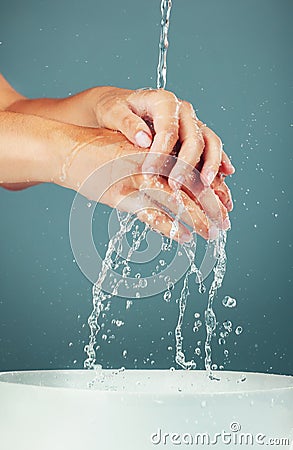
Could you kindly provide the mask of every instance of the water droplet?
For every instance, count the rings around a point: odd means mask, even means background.
[[[225,296],[223,300],[222,299],[222,304],[226,307],[231,308],[235,307],[237,303],[236,299],[233,298],[229,296]]]
[[[231,321],[227,320],[228,321],[223,322],[223,326],[229,333],[232,332],[232,327],[233,325]],[[222,336],[225,337],[225,335]]]
[[[144,288],[146,288],[148,283],[146,279],[140,279],[139,283],[139,287]]]
[[[194,332],[200,331],[199,330],[200,328],[202,324],[203,323],[199,320],[198,320],[194,322],[193,331]]]
[[[131,309],[129,308],[133,305],[133,301],[131,300],[127,300],[126,303],[126,309]]]
[[[166,301],[170,301],[171,297],[171,295],[172,295],[170,291],[166,291],[164,294],[164,300]]]

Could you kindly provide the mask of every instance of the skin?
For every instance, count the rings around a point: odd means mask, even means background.
[[[149,223],[152,227],[166,235],[170,234],[172,219],[163,206],[176,215],[178,206],[173,194],[175,189],[182,187],[181,194],[186,210],[184,222],[205,238],[215,238],[217,228],[229,228],[228,212],[232,209],[231,195],[223,176],[232,174],[235,170],[223,150],[220,139],[197,118],[191,105],[178,100],[171,92],[159,90],[145,90],[133,91],[110,87],[93,88],[66,99],[28,99],[14,90],[4,78],[0,75],[0,182],[3,187],[13,190],[22,189],[43,182],[51,182],[78,191],[87,177],[95,170],[104,167],[103,179],[109,187],[100,200],[108,205],[136,213],[141,220]],[[177,161],[166,178],[154,175],[160,170],[162,158],[171,153],[179,138],[180,146]],[[199,202],[184,188],[194,167],[200,170],[201,197]],[[113,180],[107,178],[109,163],[112,171],[118,169],[124,175],[135,168],[135,175],[123,179],[113,186]],[[187,242],[190,238],[190,231],[181,223],[175,239]],[[148,195],[141,195],[141,184],[148,182]],[[81,193],[91,199],[96,200],[94,191]],[[66,167],[66,177],[62,175]]]

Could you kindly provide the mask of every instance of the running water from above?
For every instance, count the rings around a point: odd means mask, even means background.
[[[127,279],[130,275],[131,270],[130,263],[131,258],[146,238],[149,227],[145,226],[142,232],[137,231],[137,218],[130,214],[124,215],[117,210],[117,215],[120,227],[118,232],[110,239],[99,277],[92,290],[93,296],[93,309],[88,320],[90,331],[89,342],[85,347],[87,358],[84,363],[84,367],[90,369],[101,367],[96,364],[96,352],[97,336],[101,328],[99,321],[102,311],[110,308],[111,298],[119,294],[119,289],[121,285],[127,286]],[[175,329],[175,341],[176,347],[175,360],[178,365],[185,369],[195,369],[197,365],[194,359],[186,361],[183,345],[182,327],[187,303],[187,299],[190,295],[190,278],[194,276],[198,285],[199,294],[204,294],[206,290],[200,270],[196,266],[195,262],[196,254],[196,236],[193,232],[193,238],[191,242],[182,246],[189,261],[189,266],[183,279],[183,284],[180,295],[177,301],[179,309],[178,321]],[[226,232],[221,231],[218,238],[214,243],[214,254],[216,262],[214,269],[214,277],[208,293],[208,302],[205,314],[206,336],[204,348],[205,352],[205,367],[211,379],[215,379],[212,374],[212,339],[215,334],[217,322],[213,308],[213,304],[217,291],[221,287],[225,273],[226,265],[226,255],[225,251],[226,237]],[[157,68],[157,89],[164,89],[166,85],[167,67],[168,34],[172,4],[172,0],[161,0],[161,7],[162,16],[159,49],[159,60]],[[170,251],[174,235],[176,234],[183,210],[180,189],[174,192],[177,205],[177,213],[174,218],[171,231],[169,244],[164,243],[162,238],[161,252]],[[111,286],[111,292],[104,290],[103,285],[112,270],[117,270],[122,267],[122,271],[119,281],[114,281]],[[165,301],[170,302],[174,285],[169,276],[165,278],[166,284],[163,296]],[[123,244],[125,237],[131,233],[132,241],[126,257],[122,257]],[[145,287],[147,283],[147,279],[141,279],[141,283],[143,282]],[[127,309],[131,304],[133,300],[127,300]],[[138,291],[136,297],[140,296]]]
[[[170,15],[172,6],[172,0],[162,0],[161,5],[161,12],[162,16],[161,23],[161,30],[159,46],[159,60],[157,70],[157,89],[165,89],[166,85],[167,77],[167,54],[169,42],[168,41],[168,35],[170,19]]]

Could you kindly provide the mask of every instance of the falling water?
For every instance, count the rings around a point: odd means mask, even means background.
[[[222,285],[226,269],[226,254],[225,250],[226,238],[226,231],[221,231],[217,240],[215,249],[216,253],[217,262],[214,268],[214,277],[213,281],[209,290],[207,307],[205,313],[206,334],[205,349],[205,368],[209,373],[210,378],[214,379],[212,372],[212,351],[211,344],[212,338],[216,328],[217,323],[215,314],[213,308],[213,303],[218,290]]]
[[[149,227],[145,226],[144,230],[140,233],[137,231],[132,233],[133,237],[132,244],[125,259],[121,258],[123,238],[132,230],[137,219],[130,214],[123,216],[117,211],[120,227],[119,231],[109,241],[107,250],[97,282],[93,285],[93,309],[88,320],[90,331],[89,344],[84,347],[88,357],[84,363],[84,368],[96,368],[96,354],[95,347],[100,326],[98,322],[100,315],[104,308],[105,300],[110,301],[113,296],[118,295],[119,287],[129,277],[131,270],[129,263],[134,252],[138,250],[141,244],[145,239]],[[178,365],[185,369],[195,369],[197,363],[193,360],[187,361],[183,349],[183,342],[182,327],[187,303],[187,299],[190,294],[189,283],[190,277],[195,276],[199,291],[202,295],[206,289],[202,279],[202,274],[195,264],[196,250],[196,241],[194,234],[191,243],[184,244],[183,248],[189,260],[189,268],[185,275],[180,295],[177,301],[179,306],[179,313],[175,333],[176,351],[175,360]],[[226,268],[226,255],[225,251],[226,237],[226,232],[221,231],[215,245],[216,264],[214,270],[214,277],[208,293],[208,302],[205,314],[206,335],[205,346],[205,367],[211,379],[215,379],[212,374],[212,350],[211,345],[217,323],[213,307],[214,300],[218,290],[222,284]],[[168,35],[172,0],[161,0],[161,6],[162,20],[159,47],[159,60],[157,68],[157,88],[164,89],[166,85],[167,66]],[[181,199],[180,190],[174,192],[177,203],[177,213],[173,222],[169,244],[163,244],[161,250],[166,251],[170,250],[172,240],[178,229],[180,218],[184,208]],[[103,284],[110,269],[117,270],[119,266],[123,266],[121,279],[113,285],[111,293],[106,293],[103,289]],[[164,300],[170,301],[174,285],[170,279],[166,277],[166,290],[164,294]],[[235,333],[240,334],[242,330],[239,326]],[[227,306],[231,305],[225,296]]]
[[[172,0],[161,0],[161,12],[162,16],[161,23],[161,31],[159,45],[159,60],[157,68],[157,88],[160,89],[160,88],[165,89],[166,84],[167,70],[167,58],[168,44],[169,46],[168,39],[168,35],[170,19],[170,15],[172,6]]]
[[[103,289],[103,283],[107,276],[109,269],[111,269],[113,265],[113,254],[117,254],[118,247],[121,246],[122,239],[131,228],[136,219],[127,214],[123,219],[120,219],[120,230],[110,239],[105,257],[102,264],[102,268],[97,281],[94,285],[92,290],[93,296],[93,309],[88,319],[88,324],[90,329],[89,344],[84,347],[88,357],[84,362],[84,367],[90,369],[94,368],[96,357],[95,347],[96,343],[97,335],[100,329],[100,326],[98,322],[99,318],[104,306],[104,301],[111,298],[112,295],[104,292]]]

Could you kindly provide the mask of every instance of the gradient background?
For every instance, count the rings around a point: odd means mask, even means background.
[[[167,88],[193,103],[200,117],[220,135],[238,171],[228,183],[233,192],[235,207],[231,215],[232,229],[228,237],[228,265],[225,281],[214,306],[220,322],[228,318],[245,329],[241,335],[230,336],[227,369],[293,374],[292,333],[292,208],[291,203],[292,181],[292,124],[289,109],[292,104],[292,23],[293,3],[288,0],[208,0],[204,2],[193,0],[174,0],[170,28],[169,70]],[[88,335],[86,321],[91,309],[91,286],[74,261],[69,242],[68,219],[74,193],[56,186],[43,185],[18,193],[0,190],[1,221],[0,322],[0,370],[82,367],[84,358],[83,347]],[[62,97],[95,85],[112,85],[129,88],[155,86],[159,34],[160,0],[107,0],[50,0],[1,0],[0,5],[0,67],[3,74],[16,88],[29,97],[51,96]],[[177,317],[177,306],[174,300],[168,305],[159,297],[135,302],[130,311],[125,311],[125,301],[114,302],[109,317],[125,320],[125,325],[115,331],[116,339],[102,345],[98,358],[104,367],[169,367],[174,365],[174,350],[166,349],[174,344],[173,333]],[[207,299],[195,293],[190,298],[186,316],[185,347],[191,356],[197,338],[192,331],[192,316],[195,310],[204,309]],[[106,228],[109,209],[99,206],[94,226],[98,245],[103,248],[107,240]],[[238,308],[227,311],[220,303],[225,294],[237,298]],[[223,347],[214,344],[214,357],[219,362],[223,361]],[[126,359],[121,353],[128,349]]]

